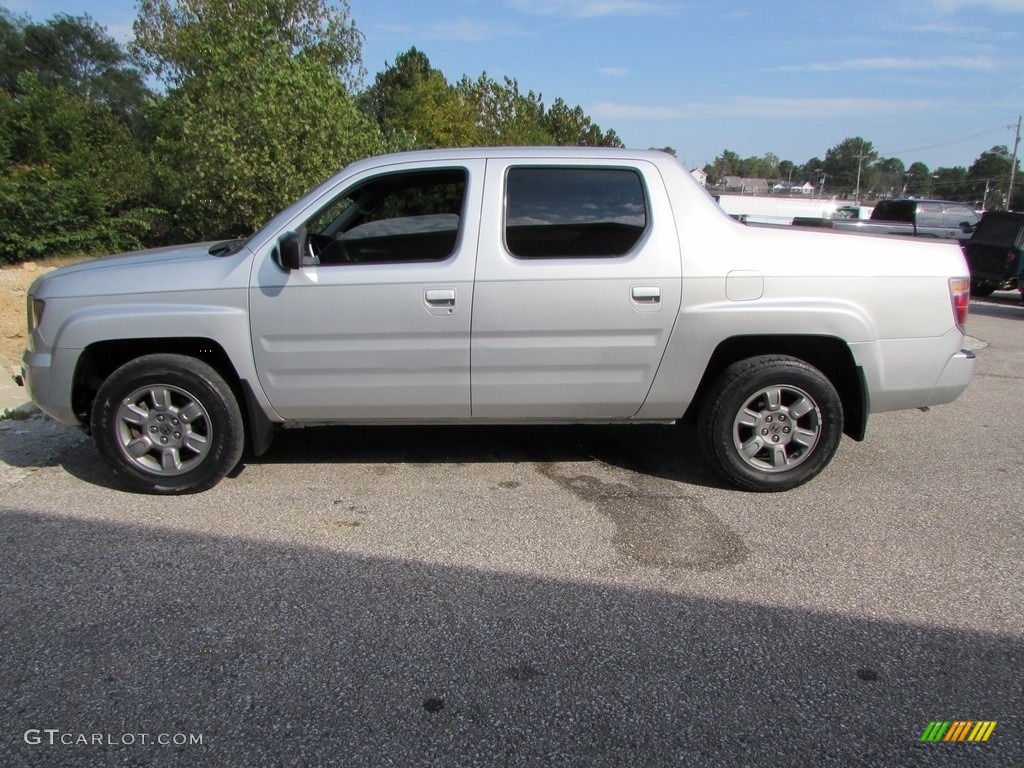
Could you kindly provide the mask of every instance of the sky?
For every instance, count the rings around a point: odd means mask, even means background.
[[[772,154],[800,165],[854,135],[871,142],[880,155],[936,167],[969,166],[985,151],[999,144],[1013,150],[1019,117],[1024,111],[1024,0],[856,0],[852,2],[785,0],[472,0],[348,0],[353,19],[365,38],[362,57],[369,79],[414,45],[453,83],[465,75],[516,78],[521,90],[541,94],[547,106],[557,98],[581,107],[603,129],[613,129],[628,148],[672,147],[688,167],[701,167],[728,149],[744,157]],[[129,40],[136,9],[135,0],[0,0],[10,10],[41,22],[59,13],[91,16],[121,42]]]

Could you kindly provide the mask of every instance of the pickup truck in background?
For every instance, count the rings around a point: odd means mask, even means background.
[[[970,238],[979,219],[975,211],[967,204],[951,201],[914,199],[881,200],[876,204],[867,220],[834,218],[828,220],[801,218],[794,219],[793,224],[797,226],[812,226],[868,234],[886,234],[949,239],[965,242]]]
[[[99,453],[127,487],[149,493],[188,493],[210,488],[239,463],[246,447],[257,456],[268,448],[275,429],[323,424],[414,424],[692,423],[707,460],[739,488],[757,491],[787,490],[813,478],[831,461],[843,435],[864,439],[869,413],[950,403],[967,387],[976,361],[962,346],[969,293],[968,268],[958,245],[742,225],[726,215],[675,158],[662,152],[572,148],[494,148],[419,152],[371,158],[349,166],[244,240],[160,249],[71,266],[40,276],[28,294],[29,333],[22,364],[30,396],[52,418],[90,430]]]
[[[997,290],[1020,290],[1024,300],[1024,213],[1004,212],[990,212],[985,215],[964,247],[971,276],[971,292],[973,296],[985,297]]]

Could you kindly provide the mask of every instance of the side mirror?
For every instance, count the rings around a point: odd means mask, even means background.
[[[290,271],[299,269],[302,264],[300,242],[301,238],[296,232],[287,232],[279,238],[277,251],[279,264],[283,268]]]

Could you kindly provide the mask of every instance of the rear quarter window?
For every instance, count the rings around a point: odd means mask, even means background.
[[[649,220],[647,199],[641,174],[635,169],[621,168],[552,167],[520,167],[508,169],[506,181],[505,244],[512,256],[525,259],[555,258],[618,257],[630,253],[646,232]]]

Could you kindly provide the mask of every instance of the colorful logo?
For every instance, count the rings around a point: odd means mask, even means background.
[[[925,742],[987,742],[997,724],[997,721],[931,721],[921,736],[920,741]]]

